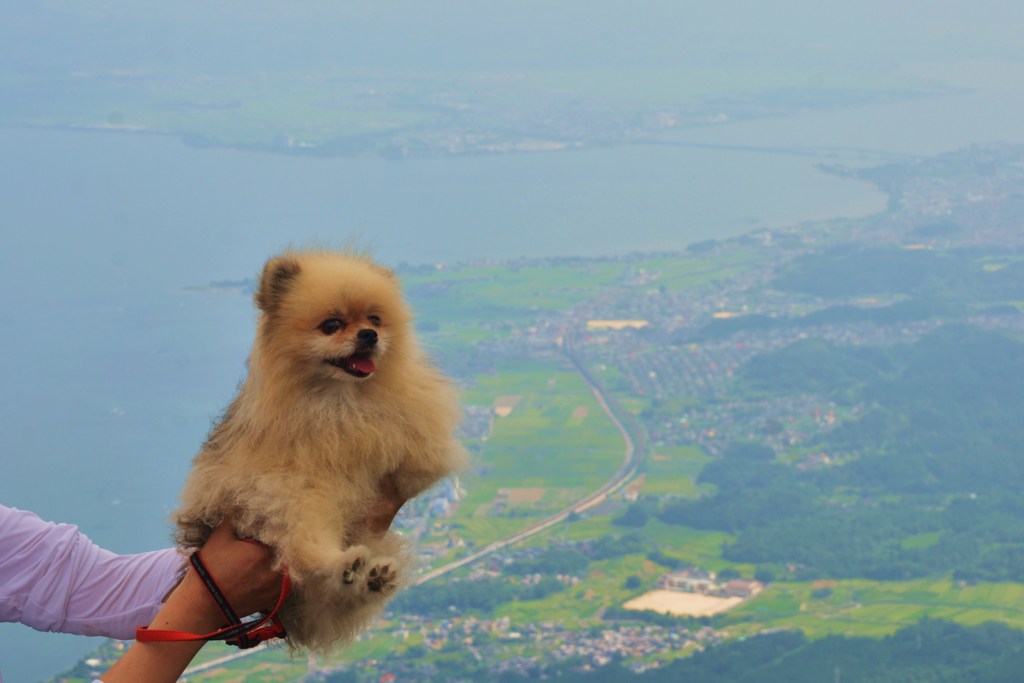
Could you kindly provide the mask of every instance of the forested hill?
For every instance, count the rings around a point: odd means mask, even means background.
[[[749,391],[828,393],[840,404],[865,406],[861,416],[818,438],[820,450],[848,460],[844,466],[801,471],[771,458],[750,457],[751,448],[731,448],[702,472],[699,480],[717,486],[716,496],[668,505],[659,514],[664,521],[738,533],[738,541],[726,547],[726,556],[737,561],[789,566],[801,577],[909,578],[951,572],[956,579],[1024,581],[1024,531],[1017,522],[1024,513],[1019,493],[1024,483],[1024,436],[1018,426],[1024,407],[1024,345],[1000,333],[959,325],[944,327],[912,344],[881,348],[844,347],[809,339],[754,359],[741,370],[739,383]],[[926,534],[927,543],[907,542]]]

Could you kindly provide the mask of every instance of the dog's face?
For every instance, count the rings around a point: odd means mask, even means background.
[[[345,373],[358,379],[369,377],[376,371],[376,357],[386,352],[386,343],[378,332],[383,323],[382,318],[374,312],[357,316],[332,311],[330,316],[316,327],[324,336],[333,338],[320,345],[325,347],[322,352],[324,364],[340,369]],[[352,317],[359,318],[354,322],[347,322]]]
[[[366,381],[396,353],[409,326],[410,314],[402,298],[395,276],[388,270],[362,257],[328,252],[296,252],[272,259],[265,268],[255,300],[263,314],[257,343],[262,345],[263,357],[271,362],[288,364],[287,372],[300,372],[316,380]]]

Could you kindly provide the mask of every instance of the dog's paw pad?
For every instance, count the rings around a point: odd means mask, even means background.
[[[390,564],[380,564],[371,568],[367,574],[367,589],[372,592],[383,593],[387,593],[391,591],[396,587],[398,579],[397,573]]]

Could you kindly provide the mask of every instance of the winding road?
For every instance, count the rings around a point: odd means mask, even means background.
[[[488,555],[517,543],[560,523],[574,513],[579,514],[600,503],[634,477],[643,458],[644,452],[625,425],[619,408],[613,404],[573,352],[571,342],[567,341],[562,352],[585,381],[601,407],[619,430],[625,444],[624,462],[608,482],[592,493],[556,514],[537,522],[506,538],[492,543],[460,559],[421,575],[412,585],[421,585],[468,565]]]

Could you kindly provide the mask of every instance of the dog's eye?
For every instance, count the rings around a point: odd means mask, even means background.
[[[367,317],[368,321],[375,326],[380,326],[381,322],[381,318],[375,315],[371,315]]]
[[[332,318],[324,321],[319,325],[319,329],[326,335],[332,335],[340,331],[345,326],[344,322],[336,318]]]

